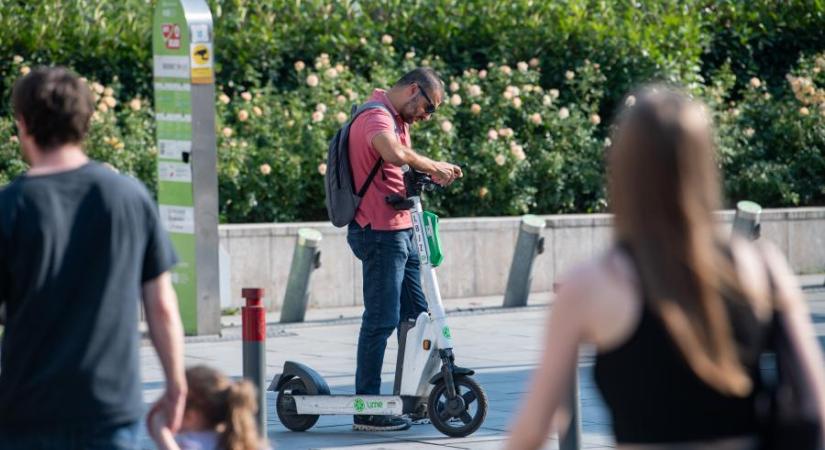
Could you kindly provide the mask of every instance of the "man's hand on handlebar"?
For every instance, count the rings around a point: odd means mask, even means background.
[[[447,186],[457,179],[463,176],[460,166],[445,162],[435,162],[435,170],[430,174],[434,182],[442,186]]]

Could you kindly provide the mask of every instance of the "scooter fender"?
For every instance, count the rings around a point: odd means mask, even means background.
[[[275,375],[267,390],[278,392],[284,384],[291,379],[297,377],[304,381],[308,395],[330,395],[330,390],[327,384],[321,375],[311,368],[303,364],[291,361],[286,361],[283,369],[283,373]]]
[[[466,368],[458,367],[454,367],[453,372],[453,376],[454,378],[462,376],[470,376],[474,374],[474,370]],[[434,385],[438,383],[443,377],[443,372],[439,372],[432,377],[429,381],[429,383]]]

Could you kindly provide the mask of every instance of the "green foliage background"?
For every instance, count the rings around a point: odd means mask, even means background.
[[[680,84],[706,101],[713,110],[719,133],[720,161],[729,203],[746,197],[767,206],[823,205],[825,196],[825,0],[775,2],[771,0],[739,1],[453,0],[406,1],[212,0],[217,54],[218,113],[220,208],[223,222],[324,220],[322,176],[326,144],[353,103],[362,102],[374,87],[388,87],[405,69],[428,64],[439,70],[460,100],[444,106],[432,121],[413,128],[413,146],[421,152],[457,162],[465,168],[466,178],[428,199],[428,206],[445,215],[458,216],[600,211],[606,209],[602,158],[611,119],[634,87],[653,80]],[[8,98],[13,81],[28,68],[45,64],[67,64],[94,84],[100,106],[87,147],[89,154],[141,179],[153,189],[155,182],[154,124],[152,119],[151,56],[152,0],[0,1],[0,185],[26,170],[15,141]],[[318,77],[318,85],[308,85],[310,76]]]

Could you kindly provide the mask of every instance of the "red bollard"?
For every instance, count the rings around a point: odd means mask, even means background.
[[[246,305],[242,307],[243,351],[243,377],[253,382],[257,388],[258,400],[258,422],[259,432],[262,438],[267,439],[266,424],[266,399],[264,383],[265,377],[265,351],[266,325],[265,308],[263,304],[264,289],[258,288],[242,288],[242,296],[246,301]]]

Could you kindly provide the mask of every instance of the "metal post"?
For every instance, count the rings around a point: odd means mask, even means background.
[[[244,288],[241,293],[247,304],[242,307],[243,349],[243,377],[253,382],[257,388],[258,406],[258,415],[257,415],[259,431],[262,438],[266,439],[267,435],[266,424],[265,369],[265,345],[266,331],[265,308],[263,304],[264,289],[259,288]]]
[[[298,232],[298,240],[295,247],[283,304],[280,321],[282,323],[303,322],[308,304],[310,275],[314,269],[320,267],[320,252],[319,247],[322,236],[319,231],[307,228],[300,228]]]
[[[754,202],[748,201],[739,201],[737,205],[736,213],[733,224],[733,233],[737,233],[750,240],[755,240],[759,238],[761,230],[760,217],[762,209],[760,205]]]
[[[578,377],[578,364],[574,372],[572,385],[570,391],[570,395],[568,399],[569,404],[570,420],[567,429],[564,433],[560,433],[560,441],[559,450],[579,450],[581,446],[581,432],[580,409],[579,384]]]
[[[541,231],[546,227],[546,221],[534,215],[526,215],[522,217],[516,246],[511,265],[503,303],[504,307],[526,306],[532,280],[532,270],[535,257],[544,252],[544,239],[541,235]]]

